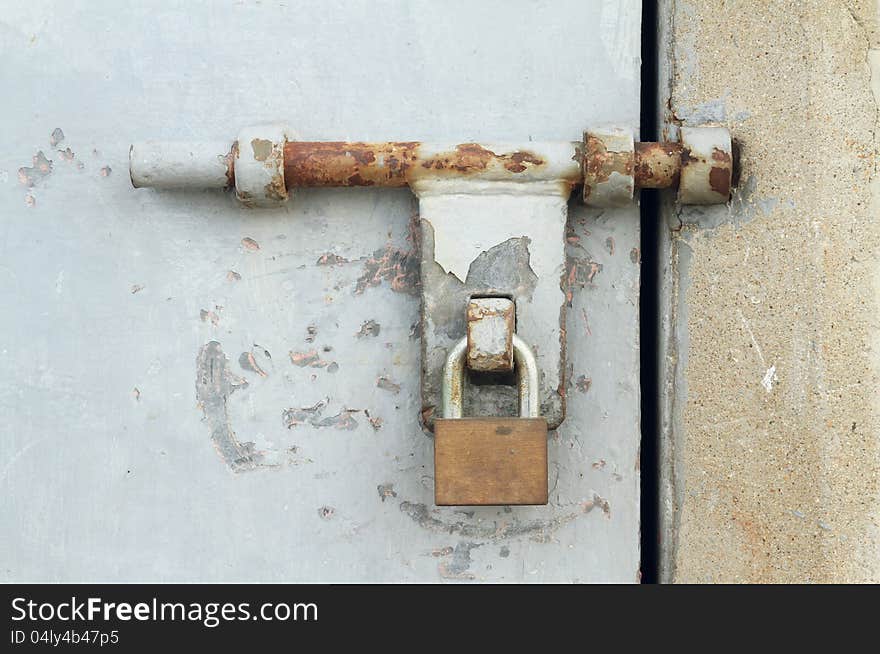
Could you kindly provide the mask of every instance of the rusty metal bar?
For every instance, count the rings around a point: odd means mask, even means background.
[[[478,174],[487,171],[495,161],[510,173],[511,178],[530,169],[538,168],[546,163],[538,148],[531,150],[520,149],[500,154],[485,146],[473,143],[450,146],[446,152],[423,153],[423,144],[419,142],[290,142],[284,145],[285,180],[288,187],[333,187],[366,186],[405,187],[423,171],[447,171],[456,175]],[[681,164],[681,146],[675,142],[659,143],[636,143],[634,174],[636,188],[667,188],[677,186]],[[583,146],[581,142],[571,142],[573,167],[565,179],[573,185],[582,183]]]
[[[599,207],[627,206],[639,188],[678,188],[681,203],[716,204],[728,201],[734,160],[729,131],[719,127],[681,128],[682,142],[634,142],[629,128],[588,129],[583,141],[529,142],[524,144],[432,143],[411,141],[393,142],[307,142],[294,140],[288,128],[278,123],[244,128],[234,143],[134,143],[129,154],[132,185],[160,188],[235,188],[240,201],[251,206],[274,206],[286,200],[296,187],[411,187],[416,194],[459,180],[512,183],[505,192],[519,192],[520,183],[541,183],[564,193],[582,184],[584,202]]]
[[[682,146],[678,143],[672,142],[635,142],[634,173],[636,186],[640,188],[664,188],[677,187],[680,179]]]

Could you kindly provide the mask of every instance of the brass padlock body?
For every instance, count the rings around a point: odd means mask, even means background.
[[[544,418],[514,418],[477,417],[450,419],[438,418],[435,422],[435,504],[440,505],[546,505],[548,501],[547,423]]]

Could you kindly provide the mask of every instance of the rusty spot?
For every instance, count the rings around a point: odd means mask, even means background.
[[[317,334],[317,327],[314,325],[309,325],[307,328],[307,334],[305,340],[307,343],[311,343],[315,341]]]
[[[112,168],[108,166],[103,166],[100,170],[99,172],[100,176],[105,178],[110,176],[112,172]]]
[[[25,197],[25,203],[27,207],[33,208],[36,204],[36,199],[32,194],[28,193]]]
[[[260,251],[260,245],[253,239],[249,237],[245,237],[241,239],[241,243],[244,248],[249,251]]]
[[[517,151],[512,153],[500,155],[476,143],[465,143],[457,145],[453,151],[436,155],[425,159],[421,163],[421,167],[435,172],[450,171],[458,175],[466,175],[484,172],[494,164],[499,164],[512,173],[522,173],[530,167],[536,167],[544,165],[545,161],[533,153],[526,151]]]
[[[368,288],[381,285],[382,281],[388,282],[392,291],[416,295],[420,286],[419,241],[418,216],[414,215],[410,222],[407,240],[411,245],[407,251],[389,244],[382,249],[374,251],[372,256],[364,259],[364,272],[356,281],[354,293],[361,294]]]
[[[635,144],[634,167],[635,185],[641,188],[665,188],[678,186],[683,152],[681,144],[671,142],[642,142]]]
[[[398,187],[407,185],[406,173],[418,157],[419,142],[366,143],[362,142],[292,142],[285,143],[284,152],[285,178],[289,186],[369,186],[376,185]]]
[[[584,199],[588,198],[595,187],[608,181],[615,172],[628,177],[633,177],[634,161],[633,153],[608,150],[604,141],[596,135],[586,134],[585,153],[583,162],[584,176]]]
[[[232,270],[228,270],[226,276],[227,281],[231,282],[240,281],[243,277],[237,272]]]
[[[68,147],[64,150],[59,150],[58,153],[62,159],[69,162],[75,160],[75,153]]]
[[[50,146],[54,147],[61,143],[65,138],[64,131],[60,128],[55,128],[51,134],[49,140]]]
[[[141,391],[136,387],[134,387],[132,391],[132,395],[135,400],[139,402],[141,394]]]
[[[730,187],[731,173],[730,168],[726,168],[714,166],[710,169],[709,176],[709,180],[710,188],[717,193],[725,198],[730,195]]]

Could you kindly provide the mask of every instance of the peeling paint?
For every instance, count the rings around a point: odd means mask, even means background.
[[[245,237],[241,239],[242,246],[248,251],[260,251],[260,245],[253,239],[249,237]]]
[[[323,428],[332,427],[340,430],[351,431],[357,429],[358,423],[353,414],[360,413],[360,409],[343,409],[333,416],[323,417],[323,413],[327,406],[327,401],[321,401],[310,407],[290,408],[282,410],[282,424],[288,429],[292,429],[304,424],[308,424],[316,428]]]
[[[362,294],[369,288],[379,286],[383,281],[388,282],[392,291],[414,295],[418,293],[420,285],[420,279],[418,249],[420,242],[418,234],[418,215],[414,215],[410,222],[409,233],[407,239],[410,245],[409,249],[405,250],[390,244],[381,249],[375,251],[371,257],[367,257],[363,261],[364,270],[362,275],[356,280],[354,294]]]
[[[330,373],[334,373],[339,370],[339,366],[337,362],[322,358],[316,350],[312,349],[304,352],[290,351],[289,355],[291,362],[296,366],[300,367],[323,368]]]
[[[234,375],[229,369],[228,360],[219,341],[210,341],[199,350],[196,362],[196,392],[198,403],[211,430],[211,439],[216,449],[233,472],[242,472],[256,469],[264,465],[262,452],[256,450],[253,442],[239,442],[229,423],[227,407],[228,398],[236,391],[248,387],[247,381]]]
[[[53,161],[48,159],[42,151],[38,151],[32,158],[32,166],[19,168],[18,175],[19,182],[28,187],[32,187],[40,181],[50,175],[53,170]]]
[[[373,337],[378,337],[381,330],[381,325],[376,321],[371,319],[362,323],[361,327],[356,334],[356,338]]]
[[[401,389],[400,385],[396,383],[389,378],[385,376],[380,376],[377,380],[376,387],[390,392],[394,394],[398,394]]]

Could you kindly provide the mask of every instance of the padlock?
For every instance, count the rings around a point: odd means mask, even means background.
[[[518,389],[520,418],[492,417],[462,417],[465,354],[467,349],[467,338],[462,339],[451,350],[446,361],[443,374],[442,409],[443,417],[435,420],[435,504],[440,505],[544,505],[548,503],[547,422],[539,414],[537,364],[532,349],[514,333],[513,344]]]

